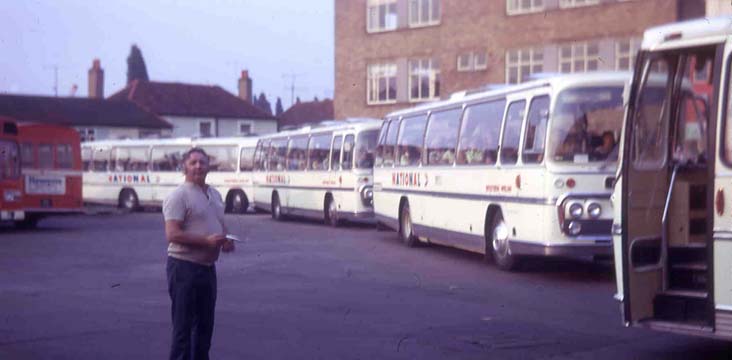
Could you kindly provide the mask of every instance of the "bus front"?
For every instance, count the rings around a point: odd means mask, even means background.
[[[356,136],[353,171],[356,177],[356,185],[355,189],[358,194],[358,198],[354,207],[353,217],[358,218],[372,218],[374,213],[373,208],[373,168],[375,156],[375,149],[378,141],[379,127],[369,127],[358,132]]]
[[[18,131],[16,123],[8,119],[0,119],[2,126],[0,130],[0,192],[2,192],[2,198],[0,198],[0,221],[5,222],[22,222],[25,218],[25,214],[22,207],[22,186],[20,172],[20,162],[19,147],[17,139]]]
[[[556,218],[556,226],[550,226],[551,232],[548,238],[547,255],[584,255],[607,256],[611,255],[613,213],[610,198],[615,178],[619,149],[619,139],[624,111],[622,98],[626,77],[618,76],[617,80],[592,83],[575,84],[558,91],[550,119],[547,153],[547,169],[546,192],[555,205],[551,218]]]

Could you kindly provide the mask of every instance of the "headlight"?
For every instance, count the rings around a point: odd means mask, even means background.
[[[576,235],[580,233],[581,231],[581,225],[580,223],[575,221],[571,221],[569,224],[568,229],[570,234],[572,235]]]
[[[365,206],[372,206],[373,204],[373,190],[371,186],[365,186],[361,191],[361,195],[362,201]]]
[[[569,207],[569,213],[571,217],[576,219],[581,217],[583,213],[583,208],[581,204],[579,203],[572,203]]]
[[[600,204],[593,202],[594,203],[590,203],[587,207],[587,213],[591,218],[595,219],[599,217],[601,215],[602,211]]]
[[[3,194],[3,198],[5,202],[12,202],[19,201],[21,197],[21,193],[19,190],[15,190],[9,189],[10,190],[5,190]]]

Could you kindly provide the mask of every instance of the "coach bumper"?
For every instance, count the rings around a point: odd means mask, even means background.
[[[605,255],[612,255],[612,237],[599,236],[597,237],[587,238],[571,243],[540,243],[517,240],[509,240],[509,244],[512,255],[541,256],[582,256]]]

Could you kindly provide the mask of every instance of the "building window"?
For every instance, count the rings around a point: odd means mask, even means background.
[[[543,48],[527,48],[525,49],[518,49],[506,51],[506,82],[510,84],[517,84],[528,80],[532,74],[543,72]]]
[[[397,96],[396,77],[397,69],[396,64],[374,64],[368,66],[367,83],[367,104],[382,104],[395,103]]]
[[[616,53],[615,58],[615,65],[616,70],[627,71],[632,71],[635,63],[635,58],[640,46],[640,39],[634,38],[619,40],[615,46]]]
[[[461,72],[476,71],[483,70],[487,69],[487,54],[484,52],[468,52],[470,53],[459,54],[457,60],[457,70]]]
[[[92,128],[76,128],[79,133],[81,142],[90,141],[94,141],[95,139],[95,130]]]
[[[544,0],[506,0],[507,5],[506,7],[508,15],[514,15],[530,13],[544,11]]]
[[[438,24],[440,19],[440,0],[409,0],[409,27],[415,27],[426,26]]]
[[[252,124],[250,123],[239,123],[239,135],[251,135],[252,133]]]
[[[210,121],[203,121],[199,122],[199,136],[202,137],[211,137],[212,135],[212,125]]]
[[[560,0],[560,8],[568,8],[579,7],[583,6],[596,5],[600,3],[600,0]]]
[[[561,73],[578,73],[598,70],[599,64],[599,47],[598,43],[592,42],[584,42],[559,46],[559,68]]]
[[[377,32],[395,30],[397,27],[397,21],[398,17],[397,12],[397,0],[367,0],[367,32]]]
[[[420,101],[437,99],[440,95],[440,74],[438,61],[431,59],[415,59],[409,61],[409,87],[410,91],[409,96],[409,101]]]

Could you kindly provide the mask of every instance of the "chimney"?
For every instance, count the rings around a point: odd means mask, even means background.
[[[88,70],[88,97],[91,98],[104,99],[103,89],[104,91],[104,72],[101,67],[99,59],[94,59],[92,67]]]
[[[249,77],[248,70],[242,70],[241,75],[238,81],[238,93],[240,98],[251,103],[252,103],[252,81]]]

